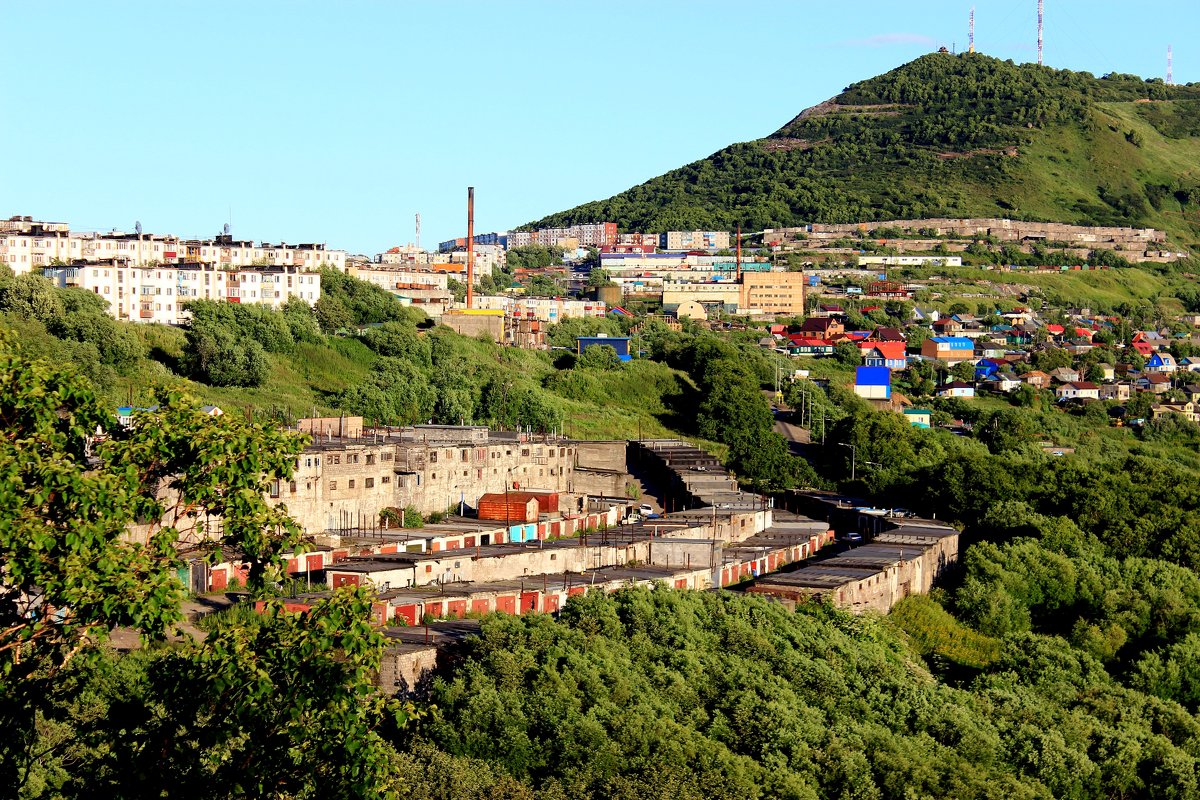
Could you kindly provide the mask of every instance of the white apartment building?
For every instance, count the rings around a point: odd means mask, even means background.
[[[556,323],[562,320],[571,318],[602,317],[608,312],[605,302],[589,300],[571,300],[560,298],[527,297],[519,296],[484,296],[476,295],[473,299],[473,307],[477,310],[503,310],[507,316],[518,319],[536,320],[548,323]]]
[[[731,239],[728,231],[698,231],[670,231],[661,235],[660,246],[666,250],[705,250],[726,249],[730,247]]]
[[[392,294],[408,304],[424,310],[428,316],[437,319],[450,307],[454,298],[448,287],[448,277],[446,273],[431,272],[399,268],[382,264],[373,264],[359,267],[351,267],[348,272],[352,276],[375,285]]]
[[[564,228],[551,228],[534,231],[509,231],[507,239],[507,248],[538,244],[546,246],[598,247],[617,243],[617,225],[611,222],[596,223],[576,225]]]
[[[70,232],[68,224],[36,221],[28,217],[13,217],[0,223],[0,261],[18,274],[28,273],[57,263],[115,260],[134,266],[180,264],[184,263],[216,266],[226,268],[264,266],[316,269],[326,264],[344,272],[346,268],[346,251],[327,249],[324,244],[316,243],[289,245],[236,241],[226,234],[210,240],[182,241],[176,236],[120,232],[96,233]]]
[[[108,301],[110,314],[120,320],[177,325],[187,322],[189,315],[180,306],[191,300],[205,299],[244,303],[263,303],[278,309],[293,295],[313,306],[320,297],[320,275],[315,272],[304,272],[290,268],[261,268],[253,270],[225,270],[193,264],[179,265],[133,266],[110,259],[102,262],[64,267],[45,267],[41,272],[60,286],[85,288]]]

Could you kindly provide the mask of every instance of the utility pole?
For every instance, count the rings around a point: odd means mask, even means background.
[[[850,448],[852,451],[852,472],[851,477],[852,483],[856,478],[856,455],[857,447],[853,444],[839,443],[841,446]]]

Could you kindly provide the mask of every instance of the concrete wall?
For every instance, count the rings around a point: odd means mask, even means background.
[[[572,474],[572,482],[573,492],[580,495],[611,497],[626,497],[628,488],[632,480],[631,476],[623,471],[616,472],[581,468],[576,466]]]
[[[290,514],[309,533],[378,525],[378,515],[383,508],[413,506],[423,514],[443,511],[461,501],[473,509],[482,494],[505,491],[505,485],[556,491],[569,511],[575,444],[566,442],[531,442],[488,440],[482,445],[430,444],[381,439],[377,441],[370,439],[347,439],[315,443],[301,455],[292,481],[281,482],[272,490],[270,501],[285,504]]]
[[[384,650],[378,677],[379,686],[388,694],[411,692],[436,666],[438,650],[436,646],[427,647],[405,646]]]
[[[575,448],[575,462],[576,467],[625,472],[627,465],[627,442],[622,441],[597,441],[577,442]]]

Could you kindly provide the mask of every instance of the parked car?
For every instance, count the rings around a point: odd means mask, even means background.
[[[654,510],[652,505],[643,503],[639,506],[638,513],[645,515],[652,513]]]
[[[840,535],[837,537],[839,541],[849,544],[858,544],[863,542],[863,538],[861,534],[855,531],[850,531]]]

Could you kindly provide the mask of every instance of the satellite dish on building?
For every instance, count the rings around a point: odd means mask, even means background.
[[[135,221],[135,230],[136,234],[140,236],[142,233],[142,226],[140,221]]]
[[[225,235],[229,235],[230,233],[230,225],[229,223],[225,223],[223,229],[224,236]]]

